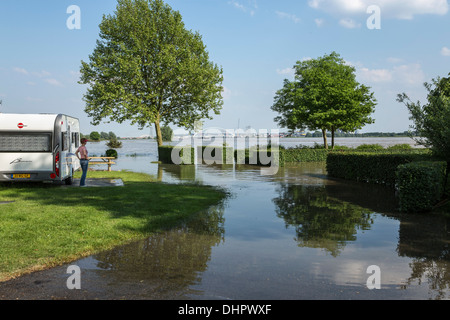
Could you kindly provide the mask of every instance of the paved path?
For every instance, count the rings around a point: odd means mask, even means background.
[[[102,179],[86,179],[86,187],[117,187],[124,186],[123,180],[119,179],[114,179],[104,178]],[[68,186],[71,187],[79,187],[80,180],[79,179],[75,179],[72,186]]]

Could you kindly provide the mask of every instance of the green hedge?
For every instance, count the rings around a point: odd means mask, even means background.
[[[262,149],[250,148],[252,149],[238,150],[234,150],[234,157],[237,164],[245,164],[261,166],[283,166],[282,159],[281,161],[282,156],[281,154],[284,149],[278,149],[274,150],[268,149]]]
[[[175,164],[172,158],[172,152],[175,148],[176,149],[181,158],[182,162],[181,164],[184,165],[194,164],[195,159],[193,158],[195,157],[194,148],[189,147],[167,146],[160,146],[162,147],[158,147],[158,153],[159,161],[160,161],[165,164]],[[191,154],[189,156],[189,150]]]
[[[436,161],[432,162],[415,162],[402,165],[399,166],[396,172],[399,202],[400,211],[407,212],[418,212],[431,211],[434,205],[436,205],[442,198],[444,190],[446,162]]]
[[[232,147],[205,146],[197,147],[198,157],[204,163],[211,164],[215,163],[216,164],[233,164],[233,152],[234,148]]]
[[[425,151],[395,152],[381,151],[375,152],[330,152],[327,157],[326,164],[328,175],[331,177],[364,182],[382,184],[391,187],[395,187],[396,181],[396,171],[398,166],[416,161],[426,161],[431,160],[431,155]]]
[[[280,163],[282,164],[292,162],[322,162],[326,161],[329,151],[325,149],[301,148],[292,148],[288,149],[280,149]]]

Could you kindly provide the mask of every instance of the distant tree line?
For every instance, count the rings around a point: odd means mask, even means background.
[[[112,140],[117,140],[118,138],[114,132],[108,132],[110,133],[94,131],[87,135],[80,133],[81,138],[85,138],[92,141]]]
[[[335,133],[335,137],[407,137],[411,136],[411,132],[407,131],[398,133],[390,132],[377,132],[361,133],[357,133],[337,132]],[[316,131],[314,132],[309,132],[302,136],[309,138],[313,137],[318,137],[322,138],[324,134],[320,131]],[[292,137],[297,135],[294,133],[289,133],[285,136],[288,137]],[[331,133],[327,133],[327,137],[331,137]],[[413,136],[416,136],[416,133],[412,132]]]

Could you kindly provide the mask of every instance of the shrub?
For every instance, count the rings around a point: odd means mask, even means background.
[[[330,152],[327,157],[326,164],[328,175],[332,177],[371,183],[382,184],[391,187],[395,187],[396,179],[395,173],[399,165],[406,164],[414,161],[427,160],[431,160],[430,154],[426,152],[389,152],[385,151],[381,152],[355,152]]]
[[[122,146],[122,142],[121,142],[116,139],[111,139],[107,144],[108,147],[111,148],[121,148]]]
[[[384,147],[378,144],[363,144],[356,147],[355,150],[372,150],[370,151],[379,150],[384,150]]]
[[[180,156],[181,160],[181,165],[185,165],[194,164],[194,148],[189,147],[167,146],[160,146],[162,147],[158,147],[158,151],[159,161],[160,161],[165,164],[179,164],[174,162],[175,159],[172,159],[172,151],[177,148],[176,153]],[[189,153],[190,150],[190,155]]]
[[[352,150],[352,148],[348,146],[338,146],[336,145],[332,151],[336,151],[347,150]]]
[[[399,201],[399,210],[405,212],[419,212],[430,211],[441,199],[443,195],[445,179],[446,162],[437,161],[433,162],[429,161],[430,162],[416,162],[400,165],[397,170],[396,173]]]
[[[387,148],[385,149],[390,150],[409,150],[413,149],[411,145],[407,144],[398,144],[396,145],[390,146]]]
[[[111,157],[118,158],[118,154],[116,150],[112,149],[108,149],[107,151],[106,149],[105,155],[106,153],[106,157]]]

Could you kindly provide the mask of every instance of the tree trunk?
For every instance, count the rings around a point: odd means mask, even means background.
[[[159,117],[159,115],[155,121],[155,127],[156,135],[158,146],[159,147],[163,145],[163,141],[162,137],[160,124]]]
[[[326,129],[322,129],[324,144],[325,149],[329,150],[328,149],[327,137],[327,133]]]
[[[332,147],[332,150],[334,150],[335,144],[335,129],[333,125],[331,130],[332,136],[332,145],[331,143]]]

